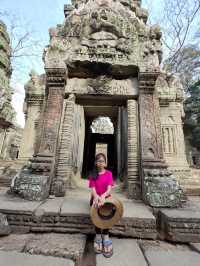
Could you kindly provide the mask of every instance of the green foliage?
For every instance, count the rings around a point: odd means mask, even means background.
[[[189,136],[190,144],[200,150],[200,80],[199,80],[195,82],[188,88],[188,96],[184,104],[185,114],[184,128],[185,134]]]

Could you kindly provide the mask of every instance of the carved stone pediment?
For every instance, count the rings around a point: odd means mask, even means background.
[[[70,66],[77,62],[85,63],[90,62],[106,63],[114,65],[135,66],[139,68],[142,72],[149,71],[158,71],[161,58],[161,48],[160,41],[161,35],[158,27],[150,27],[146,25],[147,16],[147,12],[140,7],[140,2],[136,1],[92,0],[86,1],[75,1],[73,5],[65,8],[65,21],[62,25],[58,25],[57,28],[50,30],[50,45],[45,49],[44,58],[46,68],[59,67],[66,65]]]

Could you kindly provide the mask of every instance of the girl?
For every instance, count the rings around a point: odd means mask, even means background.
[[[102,153],[100,153],[96,155],[95,160],[95,168],[91,176],[89,176],[89,186],[91,189],[91,195],[90,206],[93,205],[97,208],[103,205],[105,201],[105,198],[109,197],[111,192],[111,187],[112,187],[114,183],[113,182],[112,172],[109,171],[105,169],[106,165],[106,156]],[[95,226],[95,230],[96,234],[94,241],[94,248],[96,253],[102,253],[106,257],[111,257],[113,253],[112,241],[109,237],[109,230],[107,229],[103,229],[103,230]]]

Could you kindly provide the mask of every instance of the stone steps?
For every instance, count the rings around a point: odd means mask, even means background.
[[[12,178],[13,178],[22,167],[25,163],[25,161],[19,160],[11,161],[13,160],[0,160],[0,187],[9,187],[11,183]]]
[[[40,233],[69,233],[94,234],[94,227],[91,221],[89,213],[89,194],[84,194],[84,191],[76,191],[64,197],[52,198],[42,202],[27,201],[9,194],[5,194],[6,190],[0,189],[0,212],[5,214],[13,232]],[[154,240],[159,238],[166,240],[177,242],[200,242],[200,199],[197,197],[192,197],[182,208],[170,209],[163,209],[155,210],[156,217],[152,215],[152,209],[141,202],[121,198],[124,206],[124,213],[122,218],[119,223],[112,227],[110,231],[112,237],[118,237],[144,239],[149,239]]]
[[[193,186],[195,185],[188,185],[190,186],[186,186],[184,187],[186,191],[186,194],[190,196],[200,196],[200,185],[196,186],[197,185]]]
[[[0,212],[7,215],[8,221],[13,231],[17,232],[23,230],[26,232],[33,232],[76,233],[89,234],[94,233],[94,227],[92,224],[89,213],[89,199],[90,195],[85,196],[79,194],[51,199],[44,202],[32,202],[21,199],[11,195],[0,195]],[[134,202],[128,199],[123,201],[124,209],[124,215],[120,222],[112,228],[111,233],[116,236],[136,238],[155,239],[157,238],[156,219],[153,215],[150,208],[142,203]]]
[[[113,248],[114,252],[112,257],[108,259],[109,258],[105,258],[102,254],[96,256],[96,266],[103,266],[107,265],[118,266],[129,266],[133,265],[138,266],[148,266],[148,265],[142,252],[136,240],[132,239],[121,239],[113,238]]]
[[[193,170],[192,168],[191,173],[191,177],[181,179],[180,181],[179,179],[180,184],[183,188],[187,195],[195,196],[199,196],[200,194],[200,171],[198,170]]]
[[[10,186],[12,179],[1,177],[0,178],[0,187],[10,187]]]
[[[19,266],[25,265],[28,266],[36,266],[34,265],[41,266],[47,266],[45,265],[52,266],[75,266],[74,262],[71,260],[60,258],[56,258],[47,256],[35,255],[29,255],[29,254],[14,252],[16,251],[10,252],[0,251],[0,266],[6,266],[4,265],[10,266],[14,266],[12,265]]]
[[[173,242],[181,242],[185,243],[192,242],[200,242],[200,206],[195,206],[195,202],[192,206],[186,206],[185,208],[175,209],[163,209],[159,211],[158,216],[157,222],[158,226],[158,229],[162,238]]]

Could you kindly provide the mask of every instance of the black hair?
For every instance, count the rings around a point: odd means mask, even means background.
[[[93,169],[91,173],[91,175],[94,180],[98,179],[99,174],[98,171],[97,167],[96,166],[96,161],[101,157],[103,157],[106,163],[106,158],[105,154],[101,153],[98,153],[95,157],[95,164]]]

